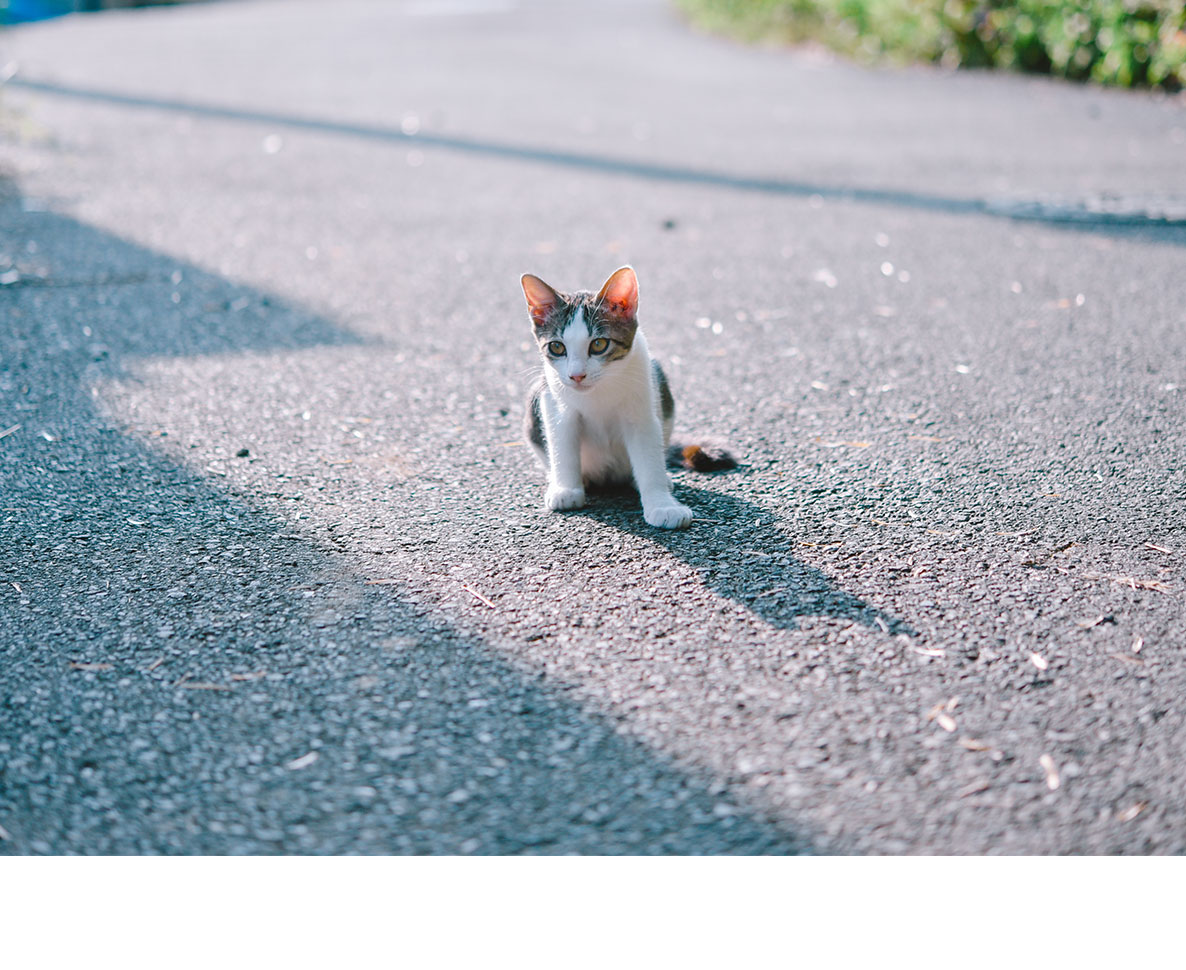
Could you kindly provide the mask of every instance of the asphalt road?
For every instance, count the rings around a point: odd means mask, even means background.
[[[17,72],[0,94],[0,853],[1180,853],[1186,850],[1186,473],[1186,103],[1175,99],[1003,76],[857,68],[811,53],[747,49],[691,32],[663,2],[222,3],[73,17],[0,34],[0,61]],[[603,496],[579,514],[545,513],[542,477],[518,431],[535,363],[517,278],[528,270],[563,288],[594,287],[626,261],[639,271],[643,325],[674,386],[679,431],[728,439],[744,463],[734,474],[676,476],[676,493],[700,517],[686,533],[649,530],[629,496]]]

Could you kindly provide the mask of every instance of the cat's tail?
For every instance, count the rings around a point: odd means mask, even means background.
[[[733,454],[726,448],[718,443],[706,443],[697,444],[672,443],[667,449],[666,458],[669,467],[686,469],[698,472],[709,473],[736,468],[738,463]]]

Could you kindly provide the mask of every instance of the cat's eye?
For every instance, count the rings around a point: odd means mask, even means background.
[[[547,348],[548,352],[553,356],[559,357],[566,355],[566,349],[565,344],[561,341],[555,340],[548,343]]]
[[[592,354],[601,354],[608,350],[610,343],[608,339],[603,337],[599,337],[590,342],[589,349]]]

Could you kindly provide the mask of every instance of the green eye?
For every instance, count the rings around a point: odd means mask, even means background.
[[[557,357],[565,356],[566,352],[566,348],[564,343],[555,339],[547,345],[547,349],[550,354]]]
[[[589,348],[590,352],[594,354],[600,354],[608,350],[610,341],[602,336],[591,341]]]

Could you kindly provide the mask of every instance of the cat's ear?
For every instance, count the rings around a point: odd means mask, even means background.
[[[638,284],[636,274],[630,266],[623,266],[614,272],[603,286],[597,297],[597,304],[601,312],[626,320],[632,320],[636,317],[638,304]]]
[[[537,327],[543,326],[554,309],[561,301],[560,295],[550,286],[539,278],[531,274],[523,274],[521,282],[533,325]]]

